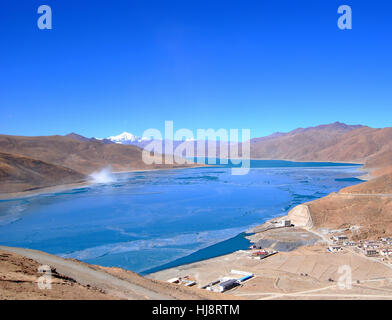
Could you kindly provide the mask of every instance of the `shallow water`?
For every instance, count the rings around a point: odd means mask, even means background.
[[[140,272],[178,261],[187,262],[226,253],[231,246],[233,251],[247,244],[236,236],[251,227],[262,223],[266,220],[284,214],[295,205],[321,197],[347,186],[361,182],[357,177],[363,173],[356,171],[360,166],[286,162],[285,161],[252,161],[252,170],[245,176],[233,176],[229,167],[214,167],[115,174],[115,182],[20,199],[0,201],[0,244],[37,249],[62,256],[75,258],[91,263],[107,266],[116,266]],[[234,237],[227,245],[213,245]]]

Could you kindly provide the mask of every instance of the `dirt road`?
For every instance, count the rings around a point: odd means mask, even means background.
[[[371,197],[392,197],[392,194],[386,193],[351,193],[350,193],[339,192],[335,194],[341,196],[354,196]]]
[[[88,285],[102,290],[113,296],[124,299],[138,299],[169,300],[173,299],[170,295],[161,294],[130,282],[111,275],[103,271],[93,269],[86,265],[75,261],[62,259],[62,258],[46,254],[38,251],[20,248],[8,247],[0,246],[0,249],[3,250],[21,255],[33,260],[34,260],[43,265],[48,265],[56,269],[57,272],[73,279],[83,285]]]

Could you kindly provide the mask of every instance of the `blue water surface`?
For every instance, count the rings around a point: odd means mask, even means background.
[[[319,198],[345,187],[362,182],[357,178],[361,173],[357,164],[299,163],[283,161],[268,161],[258,160],[251,162],[252,170],[246,175],[232,175],[230,166],[139,172],[115,174],[115,181],[107,184],[97,184],[67,191],[9,200],[0,201],[0,245],[25,247],[105,266],[115,266],[143,273],[153,270],[215,256],[239,249],[248,244],[239,235],[249,228],[262,223],[268,219],[284,214],[296,205]],[[228,239],[232,240],[217,244]]]

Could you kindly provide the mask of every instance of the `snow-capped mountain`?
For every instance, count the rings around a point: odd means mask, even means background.
[[[124,132],[119,135],[115,136],[111,136],[106,139],[109,140],[115,143],[122,144],[135,144],[139,142],[145,141],[147,139],[131,134],[133,133]]]
[[[136,142],[137,142],[142,139],[141,138],[137,136],[127,132],[124,132],[119,135],[115,136],[111,136],[107,138],[109,140],[116,143],[121,144],[130,144]]]

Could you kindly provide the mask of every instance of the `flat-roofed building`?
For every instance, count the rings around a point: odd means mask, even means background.
[[[379,251],[374,249],[366,249],[364,252],[366,256],[377,256],[379,253]]]
[[[238,285],[238,281],[235,279],[231,279],[226,281],[225,281],[219,284],[219,290],[220,292],[224,292]]]
[[[333,239],[336,241],[343,241],[348,239],[349,238],[345,235],[336,235],[338,236],[333,236]]]

